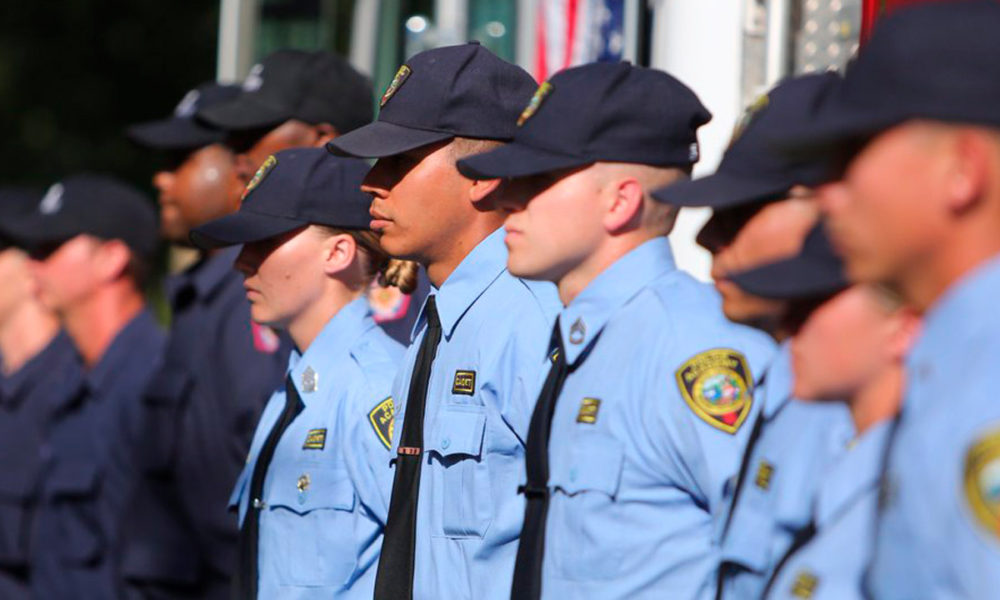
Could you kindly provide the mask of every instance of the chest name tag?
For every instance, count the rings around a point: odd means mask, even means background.
[[[459,394],[472,396],[475,392],[476,371],[461,371],[456,371],[452,391],[453,394]]]
[[[583,398],[576,420],[577,423],[596,424],[598,416],[601,400],[596,398]]]
[[[388,397],[376,405],[369,413],[368,417],[371,425],[378,439],[386,449],[390,449],[392,443],[394,424],[394,402],[392,397]]]
[[[686,403],[697,416],[712,427],[734,435],[749,415],[752,403],[750,370],[743,354],[729,348],[720,348],[706,351],[694,356],[681,365],[675,374],[678,387]]]
[[[327,428],[318,428],[309,430],[302,448],[306,450],[322,450],[325,448],[325,444],[327,432]]]

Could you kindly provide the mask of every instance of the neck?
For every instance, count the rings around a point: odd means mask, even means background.
[[[32,358],[44,349],[59,332],[59,324],[57,318],[34,300],[26,300],[11,313],[6,320],[0,323],[0,353],[2,373],[6,376],[18,371]]]
[[[885,369],[882,373],[854,394],[848,401],[851,414],[858,436],[862,433],[879,422],[892,417],[898,412],[901,406],[905,379],[903,365],[895,365]]]
[[[433,256],[422,257],[417,260],[424,265],[427,272],[428,278],[435,288],[439,288],[459,265],[478,245],[503,225],[503,219],[502,215],[491,213],[482,213],[466,230],[458,235],[449,238],[444,248]]]
[[[309,347],[325,326],[348,304],[362,295],[362,291],[351,291],[346,289],[339,290],[330,290],[289,322],[287,329],[289,334],[300,353],[305,353]]]
[[[583,262],[558,279],[556,283],[560,298],[564,306],[568,306],[594,279],[627,254],[655,236],[638,232],[633,232],[626,235],[608,238],[596,251],[591,253]]]
[[[64,322],[66,331],[73,340],[86,366],[91,369],[97,364],[120,331],[145,307],[143,296],[133,288],[130,283],[119,281],[97,291],[92,295],[64,314]]]

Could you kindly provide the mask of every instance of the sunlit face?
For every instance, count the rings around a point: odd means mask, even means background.
[[[808,196],[800,196],[767,204],[749,218],[728,242],[712,246],[713,260],[711,273],[716,287],[723,299],[723,310],[729,319],[739,323],[756,324],[775,321],[780,318],[785,309],[786,303],[762,298],[746,293],[729,279],[730,275],[755,268],[793,256],[798,253],[808,232],[817,222],[818,214],[815,208],[815,200]]]
[[[308,226],[266,240],[245,244],[235,263],[236,268],[243,274],[247,298],[251,305],[251,317],[255,322],[286,330],[290,322],[307,311],[322,299],[327,279],[323,267],[324,243],[331,237],[318,227]]]
[[[48,308],[62,314],[88,300],[102,282],[100,255],[104,242],[89,235],[78,235],[35,259],[31,263],[39,298]]]
[[[244,186],[250,182],[257,170],[269,156],[286,149],[300,147],[311,147],[317,143],[318,136],[313,128],[306,123],[292,119],[276,127],[232,133],[227,142],[236,152],[235,163],[236,175]]]
[[[4,282],[0,286],[0,323],[5,323],[24,303],[32,297],[34,286],[27,255],[22,251],[13,247],[7,247],[0,250],[0,282]]]
[[[179,157],[175,167],[162,169],[153,176],[153,183],[159,192],[160,226],[163,237],[172,242],[184,244],[189,243],[188,235],[191,229],[211,220],[224,216],[237,208],[236,200],[243,183],[236,177],[235,160],[232,151],[222,144],[211,144]]]
[[[379,234],[382,247],[391,255],[427,263],[430,258],[444,254],[453,242],[452,234],[462,228],[467,221],[470,204],[468,193],[470,182],[459,173],[456,166],[456,159],[449,142],[425,146],[405,153],[379,159],[367,175],[361,189],[373,196],[373,202],[370,209],[372,230]]]
[[[813,311],[791,341],[791,350],[795,397],[807,400],[845,400],[850,398],[885,370],[892,367],[896,361],[893,338],[900,326],[899,317],[888,309],[887,304],[875,295],[880,293],[865,285],[855,285],[833,297]]]
[[[840,181],[819,188],[820,205],[826,217],[832,241],[845,260],[848,273],[852,280],[864,282],[895,282],[904,273],[918,271],[928,255],[941,244],[942,233],[951,220],[947,200],[946,160],[939,151],[943,142],[939,131],[926,124],[914,122],[890,129],[871,140],[849,162]]]
[[[505,240],[508,250],[508,270],[519,277],[557,282],[591,255],[605,234],[600,184],[592,167],[580,170],[562,171],[515,179],[506,183],[500,193],[501,203],[508,214],[505,224]]]

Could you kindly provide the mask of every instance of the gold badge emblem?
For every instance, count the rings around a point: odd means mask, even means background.
[[[464,371],[460,370],[455,372],[452,393],[472,396],[475,393],[476,371]]]
[[[384,107],[385,105],[398,90],[399,88],[411,74],[412,70],[408,66],[404,64],[397,71],[394,77],[382,96],[379,104],[380,108]]]
[[[745,358],[742,354],[731,349],[713,349],[701,353],[686,361],[675,373],[677,383],[683,397],[694,413],[711,426],[731,434],[737,432],[749,413],[752,403],[750,382],[752,378]]]
[[[324,450],[327,432],[327,428],[320,428],[318,429],[310,429],[307,433],[302,449],[311,450]]]
[[[769,95],[763,94],[747,106],[740,118],[734,127],[727,149],[732,147],[736,142],[745,132],[750,123],[754,120],[757,114],[766,108],[769,104]]]
[[[762,459],[759,463],[754,482],[757,487],[765,491],[769,489],[774,470],[774,466],[766,460]]]
[[[517,121],[517,127],[521,126],[536,113],[542,103],[554,88],[549,82],[543,82],[537,89],[526,107],[524,108]]]
[[[994,430],[974,443],[966,453],[964,469],[964,490],[969,505],[978,523],[992,535],[1000,538],[1000,430]]]
[[[391,448],[394,426],[394,403],[392,397],[388,397],[375,406],[368,415],[369,421],[373,428],[378,439],[387,449]]]
[[[601,402],[601,400],[596,398],[584,398],[581,403],[576,422],[581,423],[592,424],[596,423]]]
[[[274,169],[278,162],[274,155],[270,155],[258,169],[253,177],[244,190],[241,197],[241,203],[245,200],[252,191],[257,188],[267,175]]]

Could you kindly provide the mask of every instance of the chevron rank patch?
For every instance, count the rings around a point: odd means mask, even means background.
[[[310,429],[308,432],[304,443],[301,449],[312,450],[324,450],[327,433],[327,428],[320,428],[318,429]]]
[[[453,394],[459,394],[472,396],[475,392],[476,372],[474,371],[458,370],[455,374],[452,391]]]
[[[392,443],[394,424],[394,402],[392,397],[388,397],[376,405],[369,413],[368,418],[379,441],[383,444],[386,449],[390,449]]]
[[[1000,537],[1000,430],[995,430],[978,439],[968,450],[965,457],[964,474],[964,490],[968,504],[978,524],[993,536]]]
[[[385,105],[397,91],[399,88],[412,73],[410,67],[404,64],[400,66],[391,82],[382,96],[379,104],[380,108],[385,106]]]
[[[543,82],[538,88],[520,115],[517,121],[517,127],[521,126],[536,113],[538,109],[544,100],[553,90],[553,86],[547,82]]]
[[[745,358],[740,352],[726,348],[705,351],[687,360],[675,373],[676,381],[680,391],[687,404],[696,415],[711,426],[730,434],[737,432],[749,413],[752,404],[751,385],[752,377]]]
[[[583,398],[576,420],[577,423],[596,424],[598,416],[601,400],[596,398]]]
[[[241,197],[241,202],[243,202],[252,191],[257,188],[269,173],[274,169],[278,162],[274,155],[270,155],[258,169],[253,177],[244,190]]]

